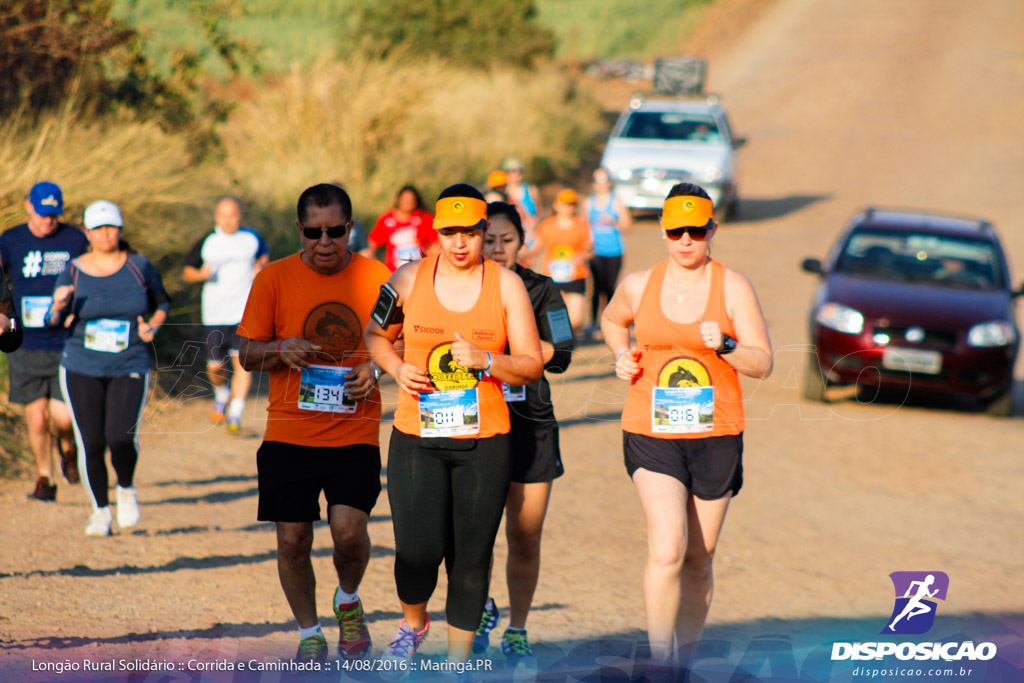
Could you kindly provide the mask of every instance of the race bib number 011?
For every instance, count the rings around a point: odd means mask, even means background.
[[[713,386],[702,387],[655,387],[652,396],[652,433],[694,433],[713,430],[714,414],[714,405]]]
[[[124,350],[129,346],[130,338],[130,321],[105,319],[91,320],[85,325],[84,342],[84,347],[90,350],[109,353],[118,353]]]
[[[476,387],[469,389],[459,389],[443,391],[423,392],[419,394],[420,430],[420,437],[446,437],[471,435],[480,433],[478,392]]]
[[[345,376],[352,368],[337,366],[313,365],[301,370],[301,375],[298,402],[298,409],[320,412],[351,413],[356,412],[356,402],[344,392]]]

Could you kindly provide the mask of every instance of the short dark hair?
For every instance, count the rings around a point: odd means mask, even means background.
[[[521,244],[525,244],[525,235],[520,214],[516,208],[510,203],[502,201],[488,203],[487,210],[487,217],[490,219],[496,216],[503,216],[509,220],[517,231]]]
[[[244,213],[244,206],[242,200],[238,197],[234,195],[228,194],[224,194],[219,197],[215,203],[215,207],[219,205],[222,201],[231,201],[235,203],[238,208],[240,213]]]
[[[397,193],[395,199],[395,208],[397,206],[399,198],[406,192],[410,192],[414,195],[416,202],[416,209],[420,210],[424,210],[424,203],[421,195],[416,187],[410,184],[406,184]]]
[[[464,183],[458,183],[445,188],[438,197],[438,200],[450,197],[463,197],[474,198],[484,202],[483,194],[474,186]]]
[[[299,222],[304,223],[306,219],[306,212],[310,205],[323,208],[336,204],[340,206],[342,213],[346,219],[352,219],[352,202],[347,192],[336,184],[322,183],[310,187],[303,191],[297,203],[297,213]]]
[[[698,197],[711,200],[710,196],[701,186],[691,183],[679,183],[673,186],[665,199],[680,196],[687,196]]]

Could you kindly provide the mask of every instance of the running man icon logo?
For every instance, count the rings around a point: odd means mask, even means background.
[[[917,572],[903,571],[889,574],[894,586],[896,598],[892,614],[882,634],[897,634],[912,635],[926,633],[933,626],[937,609],[937,601],[946,599],[950,579],[945,573],[937,571]]]

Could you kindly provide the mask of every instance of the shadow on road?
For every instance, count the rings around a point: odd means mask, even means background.
[[[755,222],[780,218],[802,210],[820,201],[830,199],[833,195],[791,195],[791,196],[769,199],[741,198],[736,218],[729,222]]]

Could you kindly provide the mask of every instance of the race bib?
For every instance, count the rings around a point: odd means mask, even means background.
[[[574,269],[574,264],[572,260],[564,259],[555,259],[550,262],[549,269],[551,278],[556,282],[562,283],[569,282],[573,279]]]
[[[22,298],[22,307],[21,322],[24,328],[41,328],[45,326],[45,321],[53,302],[52,297],[46,296],[27,296]]]
[[[506,403],[517,402],[521,402],[526,400],[526,385],[516,386],[511,386],[503,382],[502,385],[503,393]]]
[[[417,261],[421,259],[421,251],[419,247],[409,247],[397,248],[395,251],[395,257],[397,261],[406,262]]]
[[[312,365],[301,370],[298,404],[298,409],[319,412],[352,413],[356,412],[356,402],[344,392],[345,376],[352,368],[336,366]]]
[[[118,353],[124,350],[129,346],[130,338],[130,321],[105,319],[91,320],[86,324],[84,338],[84,347],[90,350],[109,353]]]
[[[652,433],[693,433],[711,431],[713,427],[714,415],[714,390],[712,386],[703,386],[699,387],[654,387],[652,398]]]
[[[446,437],[471,435],[480,433],[478,391],[475,387],[470,389],[457,389],[444,391],[424,392],[419,393],[420,437]]]

